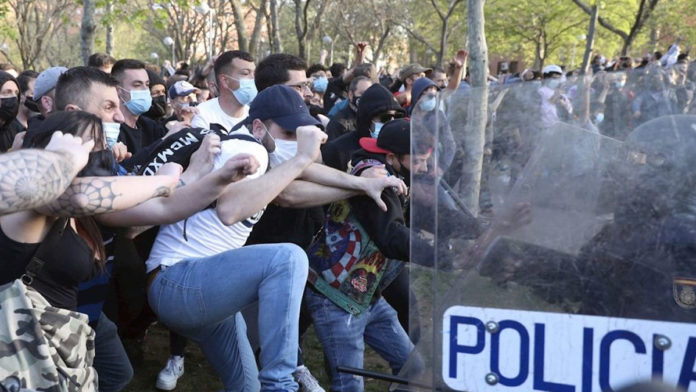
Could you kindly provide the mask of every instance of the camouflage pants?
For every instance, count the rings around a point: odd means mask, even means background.
[[[83,314],[53,307],[36,291],[24,285],[20,279],[0,287],[0,381],[12,375],[20,379],[23,388],[41,391],[97,391],[97,374],[92,365],[94,357],[94,331],[88,324],[88,317]]]

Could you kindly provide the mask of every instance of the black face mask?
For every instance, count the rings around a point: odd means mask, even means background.
[[[8,98],[0,98],[0,121],[3,124],[8,124],[17,116],[19,108],[19,101],[17,97],[12,97]]]
[[[38,102],[34,101],[32,98],[28,97],[25,98],[24,106],[33,112],[40,113],[40,108],[39,110]]]
[[[155,119],[159,119],[165,116],[167,109],[166,96],[160,96],[152,98],[152,103],[150,109],[144,114],[148,117]]]
[[[112,152],[109,150],[98,151],[90,152],[87,164],[78,174],[77,177],[92,177],[111,176],[115,175],[116,162]]]

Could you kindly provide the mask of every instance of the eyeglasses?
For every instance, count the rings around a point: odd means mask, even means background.
[[[307,80],[299,83],[287,85],[287,86],[295,89],[301,92],[305,89],[309,89],[311,87],[312,83],[312,81],[311,80]]]
[[[379,119],[381,123],[385,123],[394,119],[398,119],[403,118],[405,117],[404,113],[399,112],[396,112],[392,113],[386,113],[379,115]]]

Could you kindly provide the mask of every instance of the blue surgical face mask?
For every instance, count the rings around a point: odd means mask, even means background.
[[[376,139],[378,136],[384,124],[381,122],[373,122],[374,126],[375,127],[372,127],[375,129],[370,131],[371,137]]]
[[[428,112],[434,110],[436,106],[437,102],[436,97],[434,96],[424,96],[418,103],[420,110]]]
[[[114,122],[108,122],[102,121],[103,130],[108,148],[112,148],[117,142],[118,137],[120,133],[120,123]]]
[[[322,93],[326,92],[328,85],[328,79],[325,77],[319,77],[314,80],[313,85],[314,90],[318,92]]]
[[[144,90],[129,90],[130,100],[124,103],[128,110],[134,115],[138,116],[146,112],[150,109],[152,102],[152,98],[149,89]],[[121,89],[125,91],[129,91],[123,88]]]
[[[251,103],[256,96],[258,92],[254,79],[238,79],[227,76],[231,79],[235,80],[239,82],[239,88],[231,91],[237,100],[241,105],[247,105]]]

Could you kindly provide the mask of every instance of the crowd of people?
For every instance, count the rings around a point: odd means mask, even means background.
[[[300,340],[312,323],[324,351],[332,391],[363,391],[363,378],[336,369],[340,366],[362,369],[365,342],[386,360],[395,375],[409,362],[409,373],[422,370],[414,347],[419,335],[418,323],[409,323],[409,300],[415,300],[409,285],[407,261],[432,266],[433,244],[408,232],[411,182],[444,178],[453,186],[462,180],[463,146],[454,124],[436,133],[428,123],[445,123],[456,104],[472,94],[466,71],[467,52],[459,51],[446,69],[407,64],[393,76],[364,61],[365,44],[358,44],[355,64],[311,65],[291,54],[272,54],[260,60],[243,51],[228,51],[193,69],[186,64],[157,66],[133,59],[116,60],[105,54],[92,54],[88,66],[48,68],[39,72],[3,65],[0,78],[0,284],[10,284],[20,278],[54,307],[86,314],[94,334],[92,367],[98,376],[80,390],[120,391],[130,383],[149,326],[156,321],[169,328],[171,353],[157,379],[156,388],[172,391],[184,373],[184,351],[189,339],[199,346],[228,391],[324,391],[303,362]],[[660,116],[695,113],[696,68],[686,55],[671,52],[638,62],[626,57],[610,62],[598,55],[586,75],[555,65],[491,78],[488,156],[510,158],[512,179],[527,162],[537,132],[561,121],[622,141],[636,127]],[[434,228],[485,244],[492,228],[463,209],[452,211],[450,227]],[[34,262],[41,243],[48,240],[55,251],[43,255],[40,267]],[[1,377],[22,375],[2,363]],[[411,121],[421,121],[423,132],[411,132]],[[27,388],[37,385],[26,376],[19,381]],[[436,249],[445,258],[457,259],[445,249]],[[486,214],[486,198],[482,196],[481,209]]]

